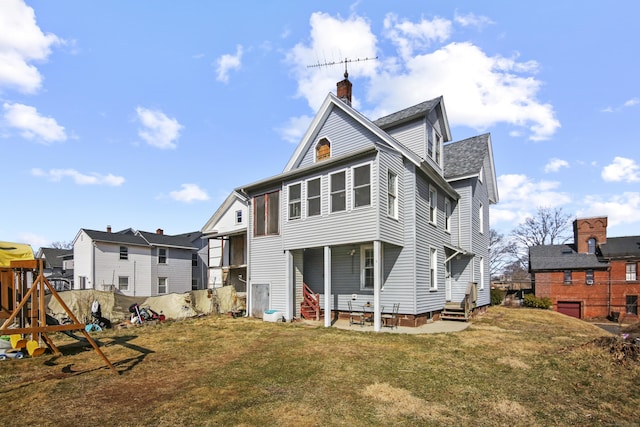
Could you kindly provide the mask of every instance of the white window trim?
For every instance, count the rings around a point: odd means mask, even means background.
[[[311,178],[304,181],[304,198],[305,204],[303,212],[305,218],[321,217],[323,214],[323,202],[322,204],[323,196],[323,176],[316,176],[318,177]],[[318,214],[310,216],[308,211],[309,207],[309,197],[308,188],[309,182],[313,181],[318,179],[320,183],[319,187],[320,191],[318,197],[320,201],[320,211]]]
[[[338,214],[346,212],[349,205],[349,201],[348,198],[349,194],[348,177],[347,169],[343,169],[330,173],[329,176],[328,188],[329,196],[329,214]],[[333,175],[339,174],[344,172],[345,180],[345,185],[343,190],[342,190],[345,194],[345,206],[343,210],[333,211],[333,202],[332,179]]]
[[[479,277],[480,275],[479,282],[479,289],[482,290],[484,289],[485,273],[484,257],[479,257]]]
[[[350,189],[352,206],[352,210],[357,210],[369,208],[373,206],[373,169],[372,162],[366,162],[361,164],[355,165],[350,168],[350,180],[351,185],[346,185],[346,187]],[[362,167],[369,165],[369,203],[370,204],[356,207],[355,204],[356,200],[355,193],[356,188],[355,185],[355,169]]]
[[[445,217],[445,231],[449,233],[451,232],[451,224],[452,210],[452,206],[451,202],[448,197],[445,197],[444,211]]]
[[[399,216],[398,207],[398,174],[394,171],[390,169],[387,169],[387,216],[397,220]],[[390,178],[392,174],[395,178],[395,183],[393,190],[392,194],[389,187]],[[389,214],[390,207],[389,204],[389,199],[390,195],[394,197],[393,206],[393,215]]]
[[[362,290],[373,291],[375,286],[374,282],[371,287],[365,287],[365,271],[366,249],[370,249],[373,257],[374,250],[373,252],[373,244],[364,244],[360,246],[360,289]],[[375,260],[374,258],[373,265],[369,268],[374,269],[375,267]]]
[[[118,276],[118,290],[124,291],[128,291],[129,289],[129,276]],[[126,284],[126,288],[122,288],[121,285],[121,281],[122,279],[126,279],[127,283]]]
[[[167,277],[161,276],[163,277],[157,277],[157,279],[156,283],[157,289],[156,290],[158,295],[164,295],[169,293],[169,283],[168,277]],[[164,279],[164,284],[165,290],[161,294],[160,289],[160,279]]]
[[[429,290],[434,291],[438,289],[438,252],[437,248],[431,247],[429,249],[429,273],[430,271],[429,279],[430,283],[429,284]]]
[[[625,273],[626,281],[629,281],[634,282],[638,280],[638,263],[634,263],[633,262],[629,263],[626,263],[625,268]],[[630,266],[633,266],[633,272],[628,271]],[[635,277],[630,277],[631,272],[634,276]]]
[[[437,226],[438,208],[437,209],[438,197],[438,193],[437,189],[433,185],[429,185],[428,211],[428,221],[432,224]],[[432,206],[432,202],[431,197],[432,192],[434,193],[435,205],[436,206]],[[433,209],[433,219],[432,216],[432,207]]]
[[[243,211],[241,210],[236,210],[235,213],[235,223],[236,225],[240,225],[243,224],[244,218]]]
[[[303,196],[303,188],[302,182],[298,182],[287,185],[287,221],[294,221],[299,220],[303,218],[303,202],[302,204]],[[298,200],[292,202],[291,195],[291,187],[296,186],[297,184],[300,188],[300,196]],[[299,203],[299,216],[295,217],[290,217],[290,208],[292,203]]]
[[[162,265],[168,265],[169,263],[169,248],[159,247],[158,246],[157,263],[157,264]],[[160,250],[163,249],[165,250],[165,262],[163,263],[160,262]]]
[[[480,202],[478,211],[479,223],[479,232],[480,234],[484,234],[484,207],[482,203],[481,204]]]

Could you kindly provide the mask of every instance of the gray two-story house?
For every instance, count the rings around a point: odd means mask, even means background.
[[[281,311],[287,320],[300,316],[305,293],[319,294],[325,325],[329,327],[334,315],[348,312],[350,306],[372,306],[375,330],[380,329],[382,312],[399,303],[401,325],[416,326],[440,316],[448,302],[459,303],[473,290],[473,302],[479,307],[489,305],[489,205],[499,200],[489,133],[453,143],[442,96],[373,121],[351,107],[351,83],[346,79],[338,83],[338,96],[328,95],[282,173],[235,189],[248,200],[247,300],[249,314],[260,318],[266,309]]]

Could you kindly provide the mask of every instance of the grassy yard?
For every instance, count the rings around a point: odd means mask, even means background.
[[[640,418],[640,364],[619,365],[606,349],[584,344],[607,333],[594,326],[547,310],[491,308],[462,333],[415,335],[348,331],[303,324],[275,324],[256,320],[211,316],[125,330],[108,331],[93,335],[120,374],[114,374],[91,347],[85,347],[62,334],[52,336],[63,356],[46,355],[31,359],[0,362],[0,403],[7,425],[85,425],[232,426],[435,425],[481,425],[536,426],[563,425],[638,425]]]

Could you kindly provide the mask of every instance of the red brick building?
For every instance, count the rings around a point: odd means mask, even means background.
[[[574,244],[533,246],[529,251],[529,268],[537,297],[548,297],[552,300],[554,309],[559,312],[579,318],[638,317],[638,298],[640,294],[640,283],[638,273],[640,261],[640,236],[615,237],[607,238],[607,217],[579,219],[574,222]]]

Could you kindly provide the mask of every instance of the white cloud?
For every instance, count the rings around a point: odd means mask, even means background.
[[[50,54],[52,45],[62,44],[64,42],[53,34],[44,34],[36,23],[34,10],[20,0],[1,0],[0,5],[0,90],[4,87],[13,88],[25,93],[34,93],[41,87],[42,77],[36,67],[30,63],[33,61],[45,61]]]
[[[139,136],[150,145],[162,149],[171,149],[176,148],[175,140],[177,140],[183,127],[176,119],[167,117],[163,112],[155,110],[148,109],[141,107],[137,107],[136,112],[139,120],[144,127],[138,130]]]
[[[170,197],[177,201],[185,202],[189,203],[195,201],[204,201],[209,200],[208,194],[196,184],[181,184],[182,189],[178,191],[173,191],[169,193]]]
[[[511,124],[517,131],[527,130],[529,139],[537,141],[551,138],[560,126],[552,105],[537,100],[543,82],[534,77],[540,65],[534,60],[522,61],[516,53],[511,58],[498,55],[489,56],[479,47],[469,42],[447,42],[455,36],[451,22],[443,18],[412,22],[389,13],[385,19],[385,30],[383,34],[398,50],[397,57],[387,53],[380,60],[364,62],[348,69],[360,79],[368,79],[368,83],[354,88],[354,108],[359,109],[357,94],[364,94],[368,102],[376,103],[379,107],[366,113],[370,118],[376,118],[438,96],[443,95],[451,124],[469,126],[481,132],[499,123]],[[339,53],[341,58],[376,57],[379,49],[378,40],[371,30],[371,25],[365,18],[353,15],[346,20],[323,13],[314,13],[310,20],[310,40],[308,44],[299,43],[287,53],[287,62],[291,65],[298,83],[298,96],[304,97],[313,111],[317,110],[329,91],[335,92],[336,71],[320,67],[309,73],[307,65],[329,61],[340,62],[333,58],[318,58],[318,53]],[[431,45],[444,42],[449,43],[435,48]]]
[[[235,55],[227,54],[221,56],[216,62],[217,66],[216,70],[217,74],[217,80],[228,84],[229,76],[229,72],[232,70],[238,70],[241,66],[241,62],[243,51],[243,47],[239,44],[236,49]]]
[[[283,127],[276,129],[281,135],[284,140],[291,143],[298,143],[301,139],[312,121],[313,117],[307,116],[291,117],[287,124]]]
[[[619,195],[614,195],[607,198],[597,195],[592,195],[586,196],[582,203],[587,207],[576,212],[578,217],[608,216],[608,226],[614,226],[628,224],[640,224],[640,193],[636,192],[626,192]]]
[[[640,167],[634,160],[622,157],[615,157],[612,163],[603,168],[601,175],[604,180],[608,182],[619,182],[623,181],[628,183],[640,181]]]
[[[406,60],[410,59],[416,49],[422,50],[430,46],[433,41],[438,41],[443,42],[451,37],[452,25],[451,21],[438,17],[431,20],[422,19],[416,23],[411,22],[407,20],[401,20],[394,14],[387,14],[384,20],[385,35],[398,47],[402,58]]]
[[[18,129],[23,137],[28,139],[32,139],[45,144],[67,140],[65,128],[57,124],[56,120],[52,118],[41,116],[34,107],[16,103],[15,104],[3,103],[4,115],[4,121],[7,126]]]
[[[623,104],[625,108],[626,107],[631,107],[636,105],[640,103],[640,98],[634,98],[627,101]]]
[[[39,235],[32,233],[18,233],[19,238],[18,240],[22,243],[29,244],[34,251],[37,252],[39,248],[43,247],[47,247],[51,244],[51,240]]]
[[[476,15],[472,13],[464,14],[459,14],[456,10],[454,17],[454,21],[460,25],[464,27],[471,26],[480,29],[484,28],[486,26],[496,23],[489,18],[485,16],[480,15]]]
[[[96,173],[85,174],[72,169],[51,169],[47,171],[39,168],[34,168],[30,171],[33,176],[46,178],[54,182],[60,182],[63,178],[67,177],[71,179],[78,185],[96,185],[119,186],[125,182],[125,178],[120,176],[116,176],[112,174],[104,175]]]
[[[640,104],[640,98],[635,97],[637,98],[632,98],[624,102],[623,104],[616,107],[608,106],[601,109],[600,112],[609,113],[621,112],[623,109],[628,108],[634,107],[636,105]]]
[[[569,163],[567,161],[560,159],[556,158],[552,158],[545,166],[544,170],[545,172],[546,173],[559,171],[562,167],[569,167]]]
[[[560,183],[556,181],[535,181],[525,175],[519,174],[507,174],[498,176],[498,186],[500,194],[500,203],[496,206],[491,206],[491,225],[509,223],[514,226],[521,222],[526,218],[534,215],[539,207],[556,208],[571,202],[570,196],[563,192],[559,191]]]

